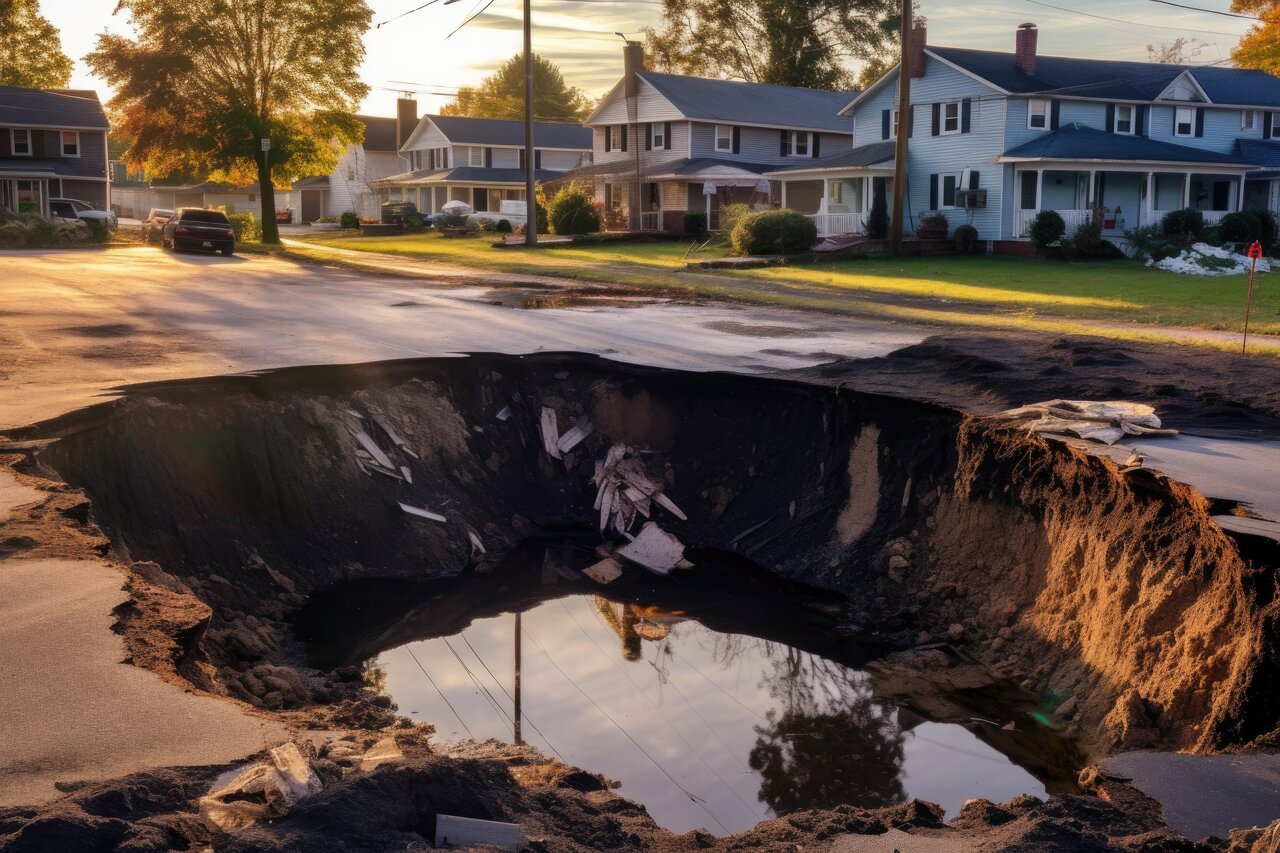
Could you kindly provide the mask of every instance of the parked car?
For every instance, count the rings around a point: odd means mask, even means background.
[[[223,212],[196,208],[180,208],[165,224],[162,231],[162,247],[166,249],[207,249],[220,251],[227,256],[234,254],[235,234],[227,217]]]
[[[151,208],[142,225],[142,234],[144,242],[149,245],[160,243],[164,226],[174,215],[174,210],[170,209]]]
[[[51,198],[49,202],[49,208],[52,216],[56,218],[73,219],[104,222],[108,229],[115,230],[118,226],[118,219],[115,213],[111,211],[96,209],[89,203],[81,200],[62,198]]]

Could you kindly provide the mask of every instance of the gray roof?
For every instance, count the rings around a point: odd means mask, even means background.
[[[1112,133],[1073,122],[1005,152],[1004,157],[1017,158],[1073,160],[1071,159],[1135,162],[1161,162],[1198,163],[1220,165],[1252,165],[1237,155],[1228,155],[1141,137]]]
[[[357,115],[356,119],[365,125],[365,136],[363,146],[366,151],[398,152],[397,135],[397,119],[393,117],[369,116]]]
[[[378,179],[375,184],[393,184],[414,181],[432,180],[445,183],[504,184],[524,185],[525,179],[525,171],[518,168],[457,167],[449,169],[423,170],[409,172]],[[539,169],[535,173],[535,180],[540,182],[558,179],[565,173]]]
[[[9,87],[0,87],[0,125],[94,128],[107,130],[109,125],[97,93],[91,90],[44,90]]]
[[[74,166],[75,161],[70,161],[59,158],[42,159],[38,158],[23,157],[0,159],[0,174],[9,173],[45,173],[56,176],[77,176],[77,171]]]
[[[852,135],[852,126],[848,119],[837,114],[856,96],[857,92],[839,92],[641,71],[640,76],[654,87],[689,119],[739,124],[816,129]]]
[[[693,177],[705,169],[720,166],[728,166],[759,175],[776,170],[777,166],[748,163],[716,158],[676,158],[656,163],[647,163],[637,172],[633,161],[628,161],[590,165],[559,174],[555,179],[559,182],[582,178],[605,177],[615,176],[626,179],[671,175]]]
[[[465,145],[520,146],[525,144],[524,124],[520,121],[471,118],[454,116],[426,115],[452,143]],[[591,150],[592,146],[592,135],[589,129],[577,124],[545,122],[534,122],[534,140],[537,147],[547,149]]]
[[[1249,173],[1250,177],[1260,179],[1280,177],[1280,142],[1245,139],[1237,139],[1234,152],[1240,160],[1263,168],[1259,171]]]
[[[928,46],[931,53],[1009,92],[1017,94],[1049,94],[1064,97],[1110,98],[1118,100],[1153,101],[1183,72],[1189,71],[1214,104],[1253,106],[1280,106],[1280,79],[1262,71],[1211,66],[1194,66],[1037,55],[1034,76],[1018,71],[1015,54],[961,48]]]
[[[773,167],[770,172],[807,171],[826,169],[866,167],[885,162],[894,160],[896,155],[896,143],[892,141],[883,141],[860,146],[844,152],[815,159],[803,164]]]

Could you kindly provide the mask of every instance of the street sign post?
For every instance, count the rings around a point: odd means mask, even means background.
[[[1250,320],[1251,308],[1257,264],[1263,253],[1261,244],[1257,240],[1248,248],[1248,256],[1251,261],[1251,266],[1242,343],[1242,354],[1247,351],[1247,343],[1248,329]]]
[[[261,150],[264,152],[269,152],[271,149],[271,139],[267,138],[263,138],[261,141]]]

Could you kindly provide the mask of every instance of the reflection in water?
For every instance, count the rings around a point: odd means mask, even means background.
[[[521,698],[524,739],[567,762],[622,781],[621,794],[644,804],[657,821],[678,833],[702,826],[718,833],[740,832],[763,819],[799,809],[848,803],[869,808],[923,795],[954,813],[969,796],[1005,800],[1019,793],[1044,794],[1043,785],[961,726],[931,724],[928,740],[900,728],[898,710],[872,695],[865,674],[784,644],[710,630],[682,613],[581,595],[541,603],[522,614]],[[442,740],[469,736],[512,740],[516,638],[513,616],[476,619],[460,634],[407,644],[382,654],[377,663],[386,672],[387,688],[404,713],[436,723]]]

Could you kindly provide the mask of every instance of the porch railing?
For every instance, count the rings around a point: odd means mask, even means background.
[[[649,211],[640,213],[640,231],[658,231],[662,230],[662,213],[659,211]]]
[[[1201,212],[1206,224],[1216,224],[1231,211],[1210,211],[1206,210]],[[1153,210],[1151,214],[1151,224],[1159,224],[1168,213],[1173,212],[1168,210]]]
[[[1071,237],[1079,227],[1089,221],[1092,211],[1084,209],[1057,211],[1062,217],[1066,226],[1065,237]],[[1016,211],[1015,222],[1017,234],[1021,237],[1029,237],[1029,230],[1032,223],[1040,211],[1035,209],[1020,209]]]
[[[843,234],[856,234],[863,233],[865,229],[865,218],[862,212],[847,212],[845,213],[823,213],[810,215],[817,226],[818,236],[825,237]]]

